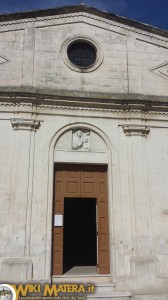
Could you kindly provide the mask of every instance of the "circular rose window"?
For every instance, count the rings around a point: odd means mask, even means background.
[[[88,37],[84,36],[79,36],[81,37],[73,37],[69,39],[63,44],[62,49],[62,56],[65,63],[65,64],[73,70],[79,72],[90,72],[94,70],[99,67],[102,62],[103,58],[103,54],[100,45],[94,40]]]
[[[96,48],[92,45],[84,41],[78,41],[69,45],[68,50],[68,57],[72,64],[81,68],[86,68],[90,67],[95,63],[96,59]]]

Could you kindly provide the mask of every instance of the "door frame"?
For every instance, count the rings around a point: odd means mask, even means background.
[[[55,164],[54,189],[54,202],[53,220],[56,215],[62,215],[64,221],[64,198],[97,198],[97,225],[98,229],[97,233],[98,245],[97,268],[99,274],[105,275],[110,273],[109,242],[109,229],[108,206],[108,194],[107,171],[107,165],[79,164],[81,165],[69,164]],[[63,246],[64,248],[63,239],[63,229],[64,223],[60,226],[53,226],[53,238],[52,247],[53,255],[52,253],[53,263],[53,276],[58,275],[63,275],[63,267],[64,263],[63,256]]]
[[[46,230],[45,254],[44,273],[45,278],[52,279],[52,230],[53,222],[52,224],[53,208],[53,191],[54,171],[54,164],[62,162],[63,161],[56,161],[54,157],[54,153],[57,146],[57,143],[61,136],[70,130],[75,130],[76,128],[87,129],[93,132],[99,136],[106,145],[107,149],[108,179],[108,202],[109,226],[110,262],[110,273],[113,281],[116,279],[116,249],[115,240],[114,221],[113,188],[113,179],[112,175],[113,171],[113,155],[112,142],[109,138],[109,131],[104,133],[104,130],[90,123],[86,122],[74,122],[67,125],[68,121],[68,115],[67,120],[64,125],[60,129],[59,124],[52,137],[49,145],[48,152],[48,160],[46,156],[46,160],[47,164],[46,167],[48,171],[48,178],[47,182],[45,181],[47,185],[47,202],[46,207],[47,211]],[[73,163],[76,163],[75,159]]]

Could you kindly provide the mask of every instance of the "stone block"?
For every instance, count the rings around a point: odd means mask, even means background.
[[[33,279],[32,278],[32,273],[33,269],[32,260],[29,258],[4,258],[1,263],[1,279],[2,281],[13,282],[22,282]]]

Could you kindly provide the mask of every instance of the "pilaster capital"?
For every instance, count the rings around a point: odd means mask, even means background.
[[[39,121],[32,119],[17,118],[13,118],[11,119],[10,119],[12,126],[14,130],[25,130],[36,131],[40,126],[40,121]]]
[[[150,131],[150,127],[148,125],[134,124],[123,124],[122,127],[124,132],[126,136],[146,136]]]

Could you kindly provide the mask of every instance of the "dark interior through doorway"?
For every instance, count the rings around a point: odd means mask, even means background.
[[[97,241],[96,218],[96,198],[64,198],[64,223],[63,256],[63,272],[65,273],[72,268],[76,266],[97,266]]]

